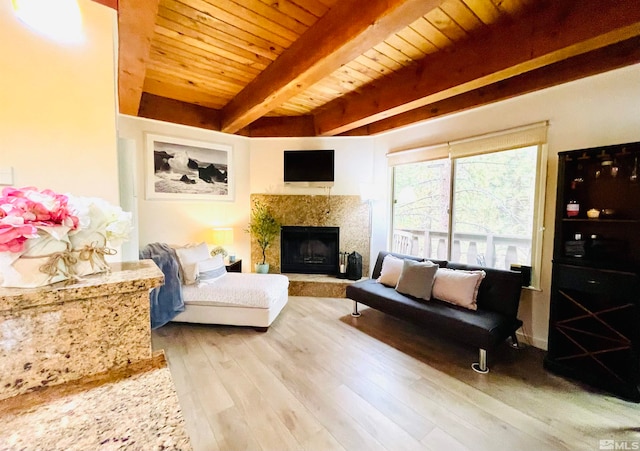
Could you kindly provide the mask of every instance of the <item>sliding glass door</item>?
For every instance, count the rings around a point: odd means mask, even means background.
[[[429,258],[446,259],[451,261],[496,268],[508,269],[511,264],[532,265],[532,247],[536,231],[534,226],[536,211],[536,178],[540,145],[461,157],[453,159],[446,158],[394,166],[393,240],[392,251]]]
[[[393,251],[412,255],[443,259],[447,257],[448,240],[451,161],[447,158],[397,166],[394,168]]]
[[[511,264],[531,265],[531,257],[536,177],[537,146],[529,147],[454,159],[452,226],[452,246],[450,256],[451,261],[502,269],[509,269]]]

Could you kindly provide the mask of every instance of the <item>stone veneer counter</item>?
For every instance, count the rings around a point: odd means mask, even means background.
[[[141,261],[112,264],[110,273],[91,275],[74,284],[59,283],[34,289],[0,288],[0,400],[47,386],[78,380],[86,376],[105,372],[151,358],[149,290],[163,283],[163,273],[150,259]]]

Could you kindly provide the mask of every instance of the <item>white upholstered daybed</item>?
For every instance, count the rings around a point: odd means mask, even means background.
[[[283,309],[287,302],[289,281],[287,277],[279,274],[227,273],[221,255],[211,257],[205,242],[198,245],[176,248],[175,252],[182,271],[182,294],[185,310],[177,314],[171,321],[207,324],[249,326],[266,330]]]
[[[248,326],[264,329],[268,328],[284,307],[288,300],[288,289],[289,281],[287,277],[280,274],[226,273],[210,282],[182,286],[185,310],[174,317],[172,321],[179,322],[244,326]]]

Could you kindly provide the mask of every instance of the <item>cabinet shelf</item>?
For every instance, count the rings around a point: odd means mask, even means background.
[[[628,223],[626,224],[640,223],[640,220],[636,219],[624,219],[608,218],[604,219],[596,218],[592,219],[588,218],[562,218],[562,222],[570,222],[593,223],[614,223],[612,224],[619,223]]]
[[[616,271],[636,272],[637,267],[630,260],[612,260],[592,259],[585,257],[569,257],[561,256],[553,259],[554,264],[572,265],[580,267]]]

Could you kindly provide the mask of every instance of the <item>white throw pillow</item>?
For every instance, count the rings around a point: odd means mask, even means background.
[[[377,281],[378,282],[395,288],[401,274],[404,262],[404,260],[388,254],[384,258],[382,264],[381,273]]]
[[[175,249],[182,271],[184,277],[183,284],[194,284],[196,280],[198,268],[197,267],[197,263],[204,261],[210,258],[208,247],[203,241],[201,244],[188,246]]]
[[[197,279],[199,283],[210,283],[226,274],[226,269],[223,258],[222,256],[218,254],[211,258],[197,263],[197,272],[198,270]]]
[[[477,306],[476,302],[480,284],[486,275],[485,271],[480,270],[478,271],[454,270],[446,268],[441,268],[437,270],[433,287],[432,297],[444,301],[464,307],[473,310],[477,310]]]

